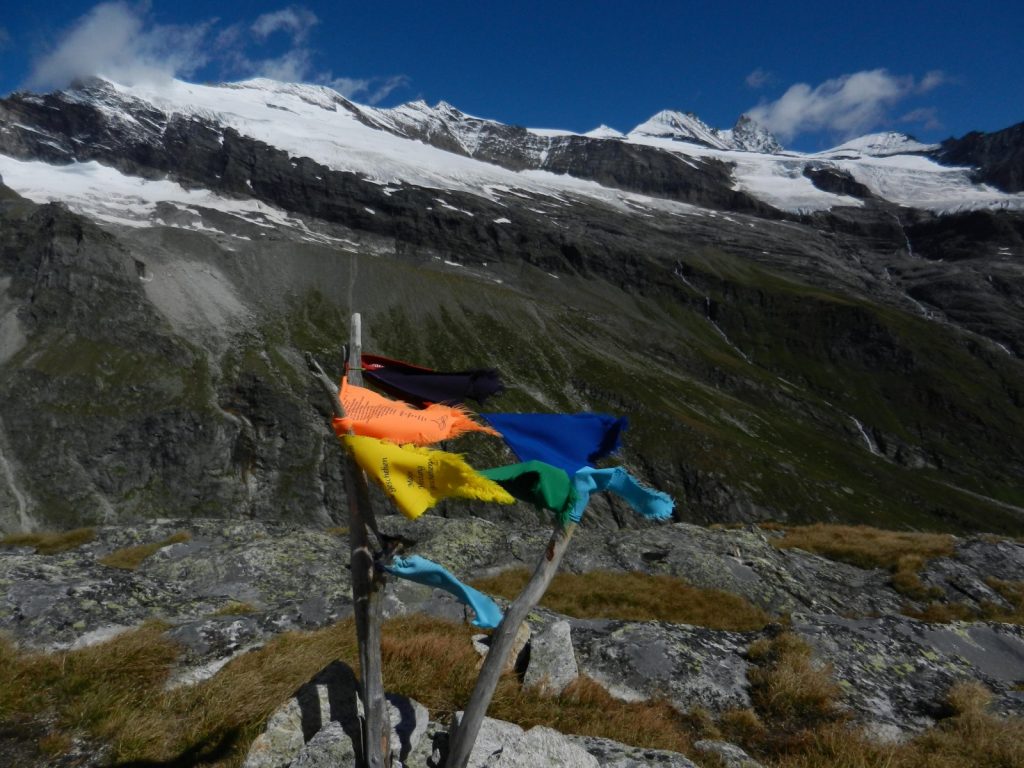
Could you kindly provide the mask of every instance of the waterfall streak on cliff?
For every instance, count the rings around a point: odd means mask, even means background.
[[[727,344],[731,348],[747,363],[752,362],[748,356],[737,346],[732,342],[722,328],[712,319],[710,309],[710,301],[709,297],[705,297],[706,318],[712,326]]]
[[[14,471],[6,456],[7,443],[2,420],[0,420],[0,472],[6,480],[17,505],[19,523],[21,530],[25,532],[35,530],[36,522],[28,512],[28,504],[25,496],[18,487]]]
[[[878,456],[882,455],[872,439],[865,429],[863,425],[857,418],[850,416],[849,418],[852,420],[865,442],[870,453]]]
[[[898,215],[894,214],[893,215],[903,234],[908,255],[913,259],[914,255],[912,245],[908,235],[907,236],[906,230],[901,220]]]

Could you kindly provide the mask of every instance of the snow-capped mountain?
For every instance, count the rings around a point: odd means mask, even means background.
[[[737,149],[766,154],[774,154],[783,152],[783,147],[769,130],[747,115],[741,115],[734,127],[729,131],[719,132],[723,139]]]
[[[433,107],[421,101],[386,110],[357,105],[326,87],[253,80],[222,86],[205,86],[176,81],[158,86],[125,87],[98,80],[51,98],[66,104],[98,109],[110,126],[141,139],[169,122],[184,117],[206,121],[336,170],[360,173],[383,184],[406,183],[491,196],[494,188],[507,187],[584,195],[624,205],[622,191],[648,194],[660,206],[665,199],[723,209],[736,205],[736,193],[751,198],[748,209],[766,206],[785,212],[825,211],[838,206],[862,206],[864,200],[817,186],[805,170],[828,164],[880,198],[901,206],[941,211],[988,207],[1023,208],[1024,196],[976,184],[969,168],[943,166],[926,153],[935,149],[894,133],[868,136],[816,154],[783,153],[771,134],[744,116],[730,132],[713,129],[694,116],[664,110],[623,137],[606,130],[586,135],[521,128],[470,116],[443,102]],[[32,138],[15,118],[5,129],[7,142],[36,141],[45,156],[66,160],[82,154],[62,136]],[[25,108],[39,97],[25,97]],[[670,166],[650,174],[642,170]]]
[[[591,138],[620,139],[625,138],[625,134],[618,130],[603,124],[584,134],[586,136]]]
[[[629,411],[635,441],[627,460],[658,474],[663,486],[689,500],[689,519],[811,518],[826,507],[839,519],[862,520],[870,513],[911,525],[926,514],[969,528],[986,516],[1007,528],[1020,512],[1009,489],[1024,471],[1019,435],[1024,429],[1024,198],[1017,129],[928,147],[899,134],[870,135],[812,155],[784,150],[764,128],[742,116],[731,130],[715,130],[693,115],[664,111],[625,134],[605,126],[586,133],[508,125],[421,101],[386,110],[360,105],[325,87],[256,80],[216,86],[175,81],[130,87],[93,79],[53,94],[14,93],[0,107],[0,530],[129,516],[180,515],[211,508],[324,520],[340,486],[324,460],[322,417],[310,410],[301,353],[337,356],[339,328],[350,311],[362,309],[376,350],[433,366],[491,364],[506,369],[521,409]]]
[[[646,137],[661,138],[694,143],[715,149],[748,151],[764,154],[774,154],[783,152],[783,147],[769,130],[755,121],[747,115],[741,115],[734,127],[728,130],[720,130],[709,126],[693,114],[666,110],[658,113],[648,120],[634,128],[629,135],[633,137]]]
[[[843,143],[831,149],[818,154],[822,156],[848,156],[855,159],[861,156],[882,157],[905,154],[922,154],[933,153],[939,149],[939,145],[931,144],[923,144],[907,134],[890,131],[866,135]]]
[[[718,149],[733,149],[738,148],[722,136],[718,130],[710,127],[694,114],[668,110],[664,110],[657,113],[648,120],[638,125],[630,132],[630,136],[652,137],[694,142]]]
[[[771,134],[744,115],[729,132],[711,128],[695,116],[664,110],[623,136],[605,127],[587,135],[527,129],[470,116],[443,102],[431,107],[420,100],[390,110],[359,106],[326,87],[253,80],[222,86],[203,86],[176,81],[168,84],[128,88],[100,81],[63,93],[61,100],[75,105],[95,104],[111,124],[125,123],[129,131],[144,132],[147,123],[137,121],[133,114],[153,115],[154,125],[175,116],[189,116],[224,126],[298,156],[307,156],[334,169],[362,173],[385,184],[403,182],[485,194],[496,185],[565,190],[607,199],[615,194],[605,187],[623,187],[622,160],[615,160],[620,172],[612,174],[603,160],[599,188],[573,180],[591,180],[595,172],[580,155],[640,155],[636,163],[666,162],[666,153],[701,176],[714,176],[716,164],[727,163],[730,177],[713,186],[726,186],[782,211],[807,212],[863,203],[859,200],[816,187],[803,170],[827,163],[869,189],[873,195],[900,205],[940,211],[989,206],[1024,208],[1024,196],[975,185],[969,169],[942,166],[926,155],[937,149],[896,133],[870,135],[810,156],[784,152]],[[694,202],[693,195],[680,194],[675,183],[659,184],[648,178],[629,187],[652,196]],[[601,146],[600,139],[627,143],[629,151]],[[529,171],[552,171],[561,178],[533,174]],[[454,154],[486,163],[461,161]]]

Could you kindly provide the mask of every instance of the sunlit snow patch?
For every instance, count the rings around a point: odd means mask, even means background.
[[[333,239],[310,230],[302,220],[289,215],[284,211],[256,200],[227,198],[208,190],[187,189],[172,181],[146,179],[123,174],[115,169],[93,161],[63,165],[51,165],[38,161],[23,161],[0,154],[0,176],[5,184],[19,194],[37,203],[62,202],[72,210],[98,221],[132,227],[145,227],[159,225],[225,234],[203,222],[200,209],[211,209],[237,217],[247,224],[268,229],[284,228],[298,231],[301,238],[313,242],[327,242]],[[156,212],[161,202],[187,209],[191,215],[168,219]]]
[[[386,119],[385,111],[356,105],[327,88],[256,80],[224,86],[204,86],[175,80],[168,83],[125,86],[111,83],[112,89],[126,97],[140,99],[169,114],[176,113],[212,120],[245,135],[286,151],[293,157],[307,157],[332,169],[356,173],[368,181],[392,187],[403,184],[426,188],[454,190],[489,198],[495,202],[494,191],[518,189],[525,196],[567,196],[588,199],[625,209],[621,191],[567,175],[535,170],[514,171],[393,134],[372,125]],[[673,212],[688,214],[695,208],[680,203]],[[275,105],[288,107],[289,112],[267,107],[269,93]]]

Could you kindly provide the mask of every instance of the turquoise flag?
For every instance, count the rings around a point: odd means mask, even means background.
[[[492,599],[477,590],[464,584],[439,564],[417,555],[404,557],[395,557],[390,565],[384,566],[385,570],[399,577],[422,584],[442,589],[452,594],[462,603],[472,608],[476,616],[472,625],[486,629],[495,629],[502,621],[502,612]]]
[[[581,519],[591,494],[596,491],[609,491],[615,493],[625,500],[637,513],[647,518],[660,520],[670,518],[674,507],[674,502],[671,497],[664,493],[644,486],[623,468],[619,467],[603,469],[584,467],[575,472],[572,479],[576,499],[573,507],[569,514],[570,519],[578,523]]]

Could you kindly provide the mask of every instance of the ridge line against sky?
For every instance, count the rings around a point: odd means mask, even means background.
[[[693,8],[686,4],[638,0],[627,7],[613,2],[451,2],[439,7],[399,0],[380,5],[310,2],[299,5],[259,2],[212,7],[197,0],[131,3],[54,0],[48,4],[8,3],[9,12],[0,17],[0,92],[54,89],[94,73],[127,84],[173,77],[200,82],[244,79],[255,76],[328,85],[361,104],[390,106],[420,98],[432,103],[443,100],[468,113],[506,123],[584,132],[604,123],[626,133],[662,109],[690,111],[715,128],[730,128],[744,112],[767,127],[788,147],[813,152],[865,133],[895,129],[932,142],[973,130],[997,131],[1024,119],[1024,78],[1019,71],[1020,40],[1024,38],[1024,11],[1019,3],[989,3],[982,11],[939,0],[926,4],[863,1],[854,9],[846,3],[796,2],[770,7]]]

